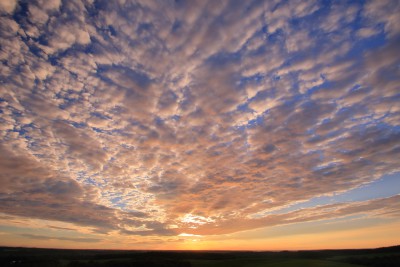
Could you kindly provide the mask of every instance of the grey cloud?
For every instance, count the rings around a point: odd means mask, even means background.
[[[400,29],[396,22],[397,18],[397,14],[400,8],[399,2],[386,0],[384,1],[378,1],[380,2],[371,1],[367,2],[363,10],[363,14],[365,19],[370,23],[373,21],[378,22],[384,23],[384,27],[386,32],[391,36],[395,36],[400,33]]]
[[[311,102],[305,102],[292,113],[287,119],[285,123],[287,123],[287,128],[295,134],[299,134],[304,133],[308,129],[312,127],[319,121],[329,116],[331,112],[335,110],[336,106],[335,104],[327,103],[320,103],[309,101]]]
[[[33,160],[23,156],[17,156],[9,152],[7,158],[3,158],[6,151],[3,146],[2,151],[3,157],[1,167],[2,171],[1,180],[3,185],[1,192],[2,212],[10,214],[39,218],[55,219],[58,220],[79,222],[92,224],[97,220],[89,217],[79,219],[75,216],[81,206],[80,199],[83,195],[83,191],[80,185],[75,181],[58,176],[50,170],[45,168]],[[91,208],[99,208],[95,205],[91,205]],[[62,210],[66,211],[66,213],[57,213]],[[89,209],[85,211],[89,214]]]
[[[143,91],[147,89],[151,81],[151,80],[147,75],[123,66],[113,66],[101,67],[100,65],[99,72],[100,77],[103,77],[117,85],[129,90],[134,90]]]
[[[367,78],[367,84],[370,84],[374,86],[374,88],[380,88],[381,91],[383,91],[383,96],[392,96],[397,93],[396,88],[396,84],[398,81],[398,76],[395,74],[399,72],[398,65],[400,60],[398,55],[396,52],[398,47],[400,43],[400,36],[393,39],[385,46],[373,52],[367,53],[365,57],[367,62],[367,69],[373,72],[370,78]]]
[[[96,168],[101,168],[107,159],[107,155],[102,149],[101,144],[96,141],[92,139],[82,130],[77,129],[71,126],[66,123],[60,122],[56,122],[53,126],[53,131],[57,134],[55,135],[63,138],[67,144],[67,148],[69,152],[76,155],[80,159],[88,163],[91,167]]]
[[[93,227],[101,229],[110,230],[116,227],[118,222],[116,210],[91,202],[91,199],[85,199],[86,192],[87,188],[81,186],[75,181],[65,177],[53,170],[46,168],[31,158],[24,156],[15,155],[3,147],[1,152],[2,158],[0,167],[2,175],[0,176],[2,187],[0,194],[1,208],[2,213],[27,217],[68,222],[80,225]],[[133,213],[128,216],[143,217],[144,213]]]

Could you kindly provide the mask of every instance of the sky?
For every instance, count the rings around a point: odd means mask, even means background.
[[[67,0],[1,0],[0,8],[0,246],[21,246],[67,248],[147,249],[268,250],[338,248],[363,248],[399,245],[400,236],[400,2],[395,0],[363,1],[296,0],[284,1],[237,1]]]

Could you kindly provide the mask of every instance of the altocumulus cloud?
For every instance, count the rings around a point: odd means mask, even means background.
[[[398,196],[367,201],[335,204],[276,214],[267,212],[298,202],[351,189],[400,170],[398,159],[400,155],[399,57],[400,35],[399,19],[400,5],[398,1],[356,1],[346,4],[326,1],[154,1],[0,1],[1,80],[0,101],[1,115],[0,212],[8,215],[72,223],[103,233],[114,231],[124,235],[220,234],[267,226],[332,218],[360,213],[376,216],[399,216]],[[80,240],[53,237],[60,240],[94,242],[98,239]],[[26,234],[28,238],[45,239],[49,237]]]

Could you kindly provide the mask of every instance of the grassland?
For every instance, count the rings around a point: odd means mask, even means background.
[[[253,259],[239,260],[235,260],[209,261],[205,260],[195,261],[191,261],[193,267],[291,267],[298,266],[321,267],[359,267],[362,265],[356,265],[342,262],[338,262],[325,260],[303,259],[291,259],[287,260],[283,259],[279,260],[261,259]]]
[[[199,267],[297,267],[301,266],[320,267],[396,267],[400,266],[400,246],[386,248],[355,250],[335,250],[301,251],[263,252],[239,251],[161,251],[121,251],[99,250],[68,250],[24,248],[12,248],[6,247],[0,248],[0,266],[41,267],[90,267],[94,266],[105,267]]]

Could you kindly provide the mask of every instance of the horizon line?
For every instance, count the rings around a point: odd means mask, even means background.
[[[130,252],[128,251],[135,252],[253,252],[257,253],[266,252],[271,252],[275,253],[280,252],[291,252],[314,251],[334,251],[349,250],[347,251],[354,250],[370,250],[387,249],[391,248],[400,247],[400,243],[396,245],[380,247],[374,247],[366,248],[368,247],[358,248],[340,248],[331,249],[333,248],[313,249],[297,249],[269,250],[225,250],[221,249],[213,250],[207,250],[185,249],[181,250],[153,249],[101,249],[79,248],[61,248],[39,247],[26,247],[20,246],[16,247],[12,246],[0,246],[0,249],[36,249],[55,250],[59,250],[82,251],[84,250],[89,251],[125,251]]]

